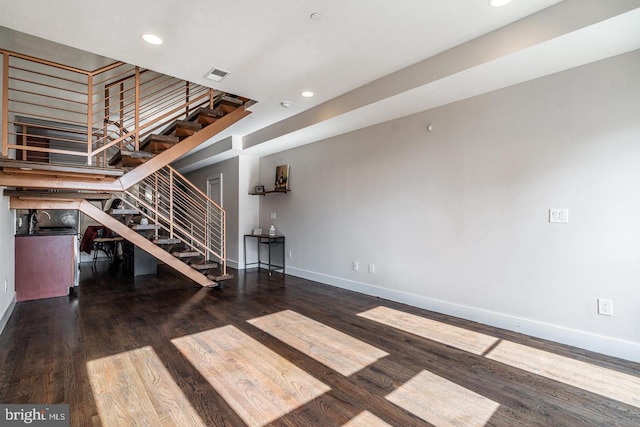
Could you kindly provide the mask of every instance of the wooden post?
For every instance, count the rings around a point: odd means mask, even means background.
[[[22,134],[21,137],[21,145],[26,148],[27,146],[27,134],[28,128],[24,123],[21,127]],[[18,153],[16,149],[16,158],[19,160],[23,160],[27,161],[28,159],[28,153],[30,152],[24,149],[20,150],[20,156],[18,156]]]
[[[190,89],[190,85],[189,81],[187,81],[185,82],[186,90],[186,103],[185,101],[186,107],[186,113],[185,117],[188,117],[189,115],[189,105]]]
[[[92,153],[93,149],[92,144],[92,112],[93,102],[92,104],[93,96],[93,75],[88,73],[87,78],[87,165],[92,165]]]
[[[9,135],[8,130],[9,122],[8,109],[9,73],[9,54],[6,52],[3,53],[3,68],[2,97],[2,158],[8,158],[8,147],[9,143],[8,136]]]
[[[158,172],[157,172],[155,173],[154,174],[154,190],[155,206],[154,221],[157,225],[159,221],[160,198],[159,180],[158,176]],[[158,238],[159,236],[159,231],[157,228],[155,231],[155,237]]]
[[[139,121],[140,117],[140,69],[137,65],[135,68],[135,129],[134,133],[135,137],[135,151],[139,151],[139,147],[140,141],[139,142],[140,130],[140,125]]]
[[[226,254],[226,211],[222,210],[221,209],[222,215],[222,227],[221,231],[222,241],[222,247],[223,245],[221,256],[221,261],[223,268],[222,274],[226,276],[227,275]],[[243,261],[246,263],[246,260]]]
[[[102,146],[106,145],[107,141],[107,136],[109,120],[110,114],[109,115],[110,110],[109,95],[109,88],[105,87],[104,94],[105,104],[103,124]],[[107,154],[105,149],[101,154],[102,161],[101,164],[102,168],[107,166]]]
[[[119,107],[120,111],[119,118],[119,137],[122,137],[124,134],[124,107],[125,109],[124,100],[124,82],[120,82],[120,100]],[[125,146],[124,141],[120,141],[119,145],[121,149]]]
[[[174,222],[174,217],[173,194],[173,171],[171,168],[169,171],[169,214],[170,238],[174,238],[174,232],[173,228]]]

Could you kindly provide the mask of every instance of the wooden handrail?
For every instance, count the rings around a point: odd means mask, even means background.
[[[0,51],[6,55],[18,58],[45,65],[64,70],[69,71],[80,74],[89,75],[91,74],[91,72],[81,69],[74,67],[69,66],[52,61],[46,60],[23,54],[3,49],[0,49]]]

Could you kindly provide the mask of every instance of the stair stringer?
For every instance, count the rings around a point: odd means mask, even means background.
[[[24,199],[12,197],[10,204],[10,209],[75,209],[79,210],[116,233],[133,244],[139,247],[148,253],[190,279],[205,287],[213,287],[218,285],[218,284],[180,260],[170,254],[113,217],[92,204],[86,200],[74,199],[61,199],[56,200],[46,199]]]
[[[116,219],[87,201],[84,200],[80,202],[80,210],[87,215],[99,222],[130,242],[169,266],[202,286],[210,287],[218,285],[209,279],[204,275],[200,273],[141,235],[128,227]]]

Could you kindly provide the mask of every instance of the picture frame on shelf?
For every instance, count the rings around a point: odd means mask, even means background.
[[[255,193],[265,193],[265,189],[264,185],[256,185],[255,188]]]
[[[289,165],[281,165],[276,167],[275,187],[275,191],[287,191],[289,187],[288,185],[289,181]]]
[[[262,229],[260,228],[254,228],[252,234],[255,235],[262,235]]]

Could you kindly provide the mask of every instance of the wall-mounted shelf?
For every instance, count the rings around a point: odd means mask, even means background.
[[[263,192],[250,192],[247,194],[252,195],[264,195],[276,193],[287,193],[292,191],[291,189],[287,189],[285,190],[271,190]]]

